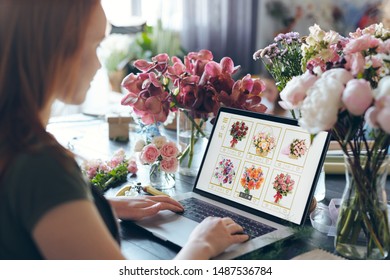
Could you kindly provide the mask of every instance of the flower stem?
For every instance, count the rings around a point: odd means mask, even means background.
[[[207,138],[206,134],[204,133],[202,129],[196,122],[193,117],[190,116],[188,111],[187,110],[183,110],[184,113],[191,122],[193,127],[196,128],[197,132],[201,134],[203,138],[204,137]]]

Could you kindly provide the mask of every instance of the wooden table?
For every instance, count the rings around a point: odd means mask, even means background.
[[[126,150],[127,156],[133,154],[132,148],[137,140],[143,137],[138,131],[136,125],[130,125],[130,141],[125,143],[112,141],[108,139],[108,124],[104,118],[99,118],[79,114],[70,116],[51,119],[48,126],[48,131],[55,135],[59,142],[81,156],[80,158],[93,158],[108,159],[117,149],[122,148]],[[293,237],[266,247],[243,256],[239,259],[290,259],[300,254],[316,248],[321,248],[330,252],[335,253],[334,248],[334,238],[313,228],[308,217],[303,228],[299,229]],[[122,238],[122,250],[124,255],[130,259],[171,259],[176,255],[180,248],[173,244],[162,241],[146,231],[140,228],[130,221],[121,221],[120,226]],[[341,198],[345,183],[345,175],[338,175],[326,174],[326,197],[321,203],[327,206],[332,198]],[[167,192],[171,195],[191,191],[195,178],[177,174],[175,187]],[[128,179],[134,182],[142,181],[147,172],[141,168],[137,177]],[[175,131],[168,130],[162,131],[167,137],[175,139]],[[113,196],[121,186],[106,191],[106,196]],[[390,183],[388,179],[386,189],[390,199]]]

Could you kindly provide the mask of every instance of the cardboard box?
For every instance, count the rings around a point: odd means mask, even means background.
[[[117,141],[121,141],[126,142],[124,141],[129,141],[129,123],[133,122],[131,117],[117,116],[111,116],[106,118],[109,126],[109,139],[112,140]]]

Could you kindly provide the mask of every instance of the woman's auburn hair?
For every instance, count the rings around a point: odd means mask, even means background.
[[[63,87],[64,92],[73,93],[77,76],[81,74],[79,70],[81,61],[81,49],[88,24],[94,9],[100,1],[94,0],[0,0],[0,132],[0,178],[4,171],[5,167],[19,152],[30,152],[40,147],[51,146],[63,155],[66,151],[46,130],[40,118],[40,112],[52,103],[55,97],[55,89]]]

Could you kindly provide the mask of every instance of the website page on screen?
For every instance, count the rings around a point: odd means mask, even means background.
[[[196,188],[297,224],[301,221],[321,157],[323,151],[327,141],[327,132],[318,133],[311,144],[310,134],[298,126],[224,112],[220,112],[204,161],[208,163],[202,167],[197,181]]]

